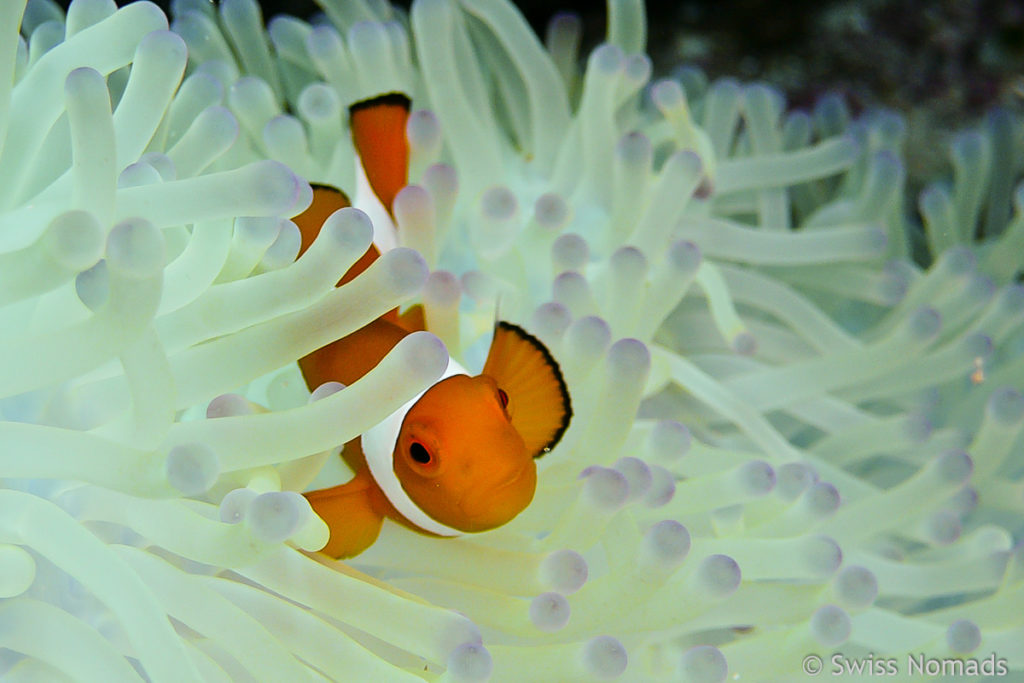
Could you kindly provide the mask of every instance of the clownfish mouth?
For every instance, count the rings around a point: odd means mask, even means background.
[[[534,491],[532,486],[527,495],[513,491],[515,487],[523,487],[526,468],[522,468],[510,477],[496,486],[481,490],[468,491],[456,502],[456,506],[463,514],[466,523],[459,525],[460,530],[468,532],[477,532],[489,530],[505,524],[523,511],[532,499]]]

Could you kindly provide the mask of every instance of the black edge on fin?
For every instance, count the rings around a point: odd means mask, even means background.
[[[495,327],[496,331],[503,329],[511,332],[530,344],[541,353],[544,359],[551,369],[557,382],[565,414],[560,425],[551,438],[534,457],[539,458],[550,451],[562,438],[570,423],[573,414],[570,394],[559,365],[543,342],[519,326],[499,319]]]
[[[401,106],[407,111],[411,108],[411,99],[403,93],[395,91],[379,95],[352,103],[348,108],[350,116],[358,111],[380,105],[390,105]]]

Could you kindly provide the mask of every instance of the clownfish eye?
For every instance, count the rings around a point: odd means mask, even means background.
[[[418,442],[413,442],[410,447],[409,452],[410,458],[415,462],[421,464],[429,464],[432,460],[431,455],[424,445]]]
[[[503,409],[507,408],[509,402],[509,398],[506,392],[499,388],[498,391],[498,396],[500,404]]]

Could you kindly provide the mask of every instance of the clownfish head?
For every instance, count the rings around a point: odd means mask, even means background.
[[[408,495],[429,516],[445,525],[461,531],[472,532],[487,530],[507,523],[531,502],[536,485],[536,467],[523,439],[508,418],[508,396],[490,376],[455,375],[431,387],[410,410],[403,423],[394,454],[395,472]]]
[[[465,532],[485,531],[507,523],[529,505],[535,492],[537,477],[535,459],[547,453],[560,439],[572,417],[569,394],[557,364],[540,341],[514,325],[500,321],[481,376],[453,375],[430,387],[409,410],[402,423],[393,455],[394,471],[408,497],[425,513],[443,525]]]

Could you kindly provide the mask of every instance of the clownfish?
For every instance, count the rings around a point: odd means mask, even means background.
[[[543,343],[515,324],[499,321],[481,374],[474,376],[452,358],[440,380],[342,449],[342,456],[355,474],[346,484],[304,493],[315,512],[327,523],[331,537],[321,552],[335,559],[356,556],[375,542],[385,517],[428,535],[449,536],[492,529],[510,521],[531,503],[537,483],[536,461],[561,439],[572,417],[571,398],[558,365]],[[408,152],[405,131],[410,99],[394,93],[353,104],[349,111],[353,142],[372,190],[390,214],[394,197],[407,181]],[[406,335],[426,328],[420,305],[399,316],[396,308],[364,327],[298,360],[309,390],[331,380],[350,385],[371,370]],[[315,184],[313,204],[294,219],[302,235],[300,254],[313,242],[327,216],[350,203],[341,190]],[[381,253],[373,244],[338,282],[344,284],[365,270]]]

